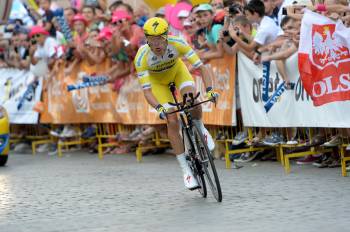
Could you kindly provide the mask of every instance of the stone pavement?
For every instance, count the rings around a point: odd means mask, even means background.
[[[201,198],[198,192],[191,192],[184,189],[178,165],[171,155],[153,155],[144,157],[143,163],[136,163],[134,154],[106,156],[104,160],[100,160],[94,155],[81,152],[70,154],[60,158],[43,155],[32,156],[27,154],[15,154],[10,157],[7,167],[0,168],[0,232],[7,232],[91,232],[144,231],[157,232],[174,231],[179,232],[196,231],[226,231],[307,232],[320,231],[331,232],[350,231],[350,178],[341,177],[339,169],[318,169],[311,166],[298,166],[293,163],[291,175],[285,175],[282,168],[278,163],[266,162],[249,163],[239,170],[225,170],[223,161],[216,161],[223,189],[223,202],[218,204],[209,192],[207,199]]]

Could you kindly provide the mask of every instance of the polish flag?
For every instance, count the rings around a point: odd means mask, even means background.
[[[335,22],[322,15],[306,10],[302,22],[298,55],[298,63],[301,80],[306,91],[311,97],[315,106],[319,106],[333,102],[350,100],[350,28],[346,28],[341,21]]]

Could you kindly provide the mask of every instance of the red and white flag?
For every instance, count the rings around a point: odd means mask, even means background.
[[[341,21],[335,22],[322,15],[306,10],[302,22],[298,55],[299,70],[303,85],[306,91],[311,97],[315,106],[319,106],[330,102],[350,100],[350,28],[346,28]]]

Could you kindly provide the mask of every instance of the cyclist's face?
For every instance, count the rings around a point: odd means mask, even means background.
[[[165,36],[147,36],[147,42],[151,49],[153,53],[157,55],[158,56],[160,56],[164,54],[166,50],[167,46],[167,37]]]

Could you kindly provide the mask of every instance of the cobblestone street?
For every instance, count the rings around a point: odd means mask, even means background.
[[[282,167],[277,162],[256,162],[246,163],[244,168],[225,170],[223,161],[216,161],[223,190],[223,203],[217,203],[209,191],[207,199],[202,199],[197,191],[191,192],[184,188],[179,167],[174,157],[169,155],[155,155],[145,156],[142,163],[137,163],[133,154],[108,156],[103,160],[99,160],[95,155],[80,152],[70,154],[60,158],[43,155],[32,156],[27,154],[10,155],[7,167],[0,168],[0,232],[54,232],[72,231],[76,232],[145,231],[157,232],[170,231],[182,232],[189,231],[237,231],[298,232],[329,231],[333,232],[350,231],[350,178],[341,177],[340,169],[320,169],[310,166],[298,166],[293,163],[291,175],[285,175]]]

